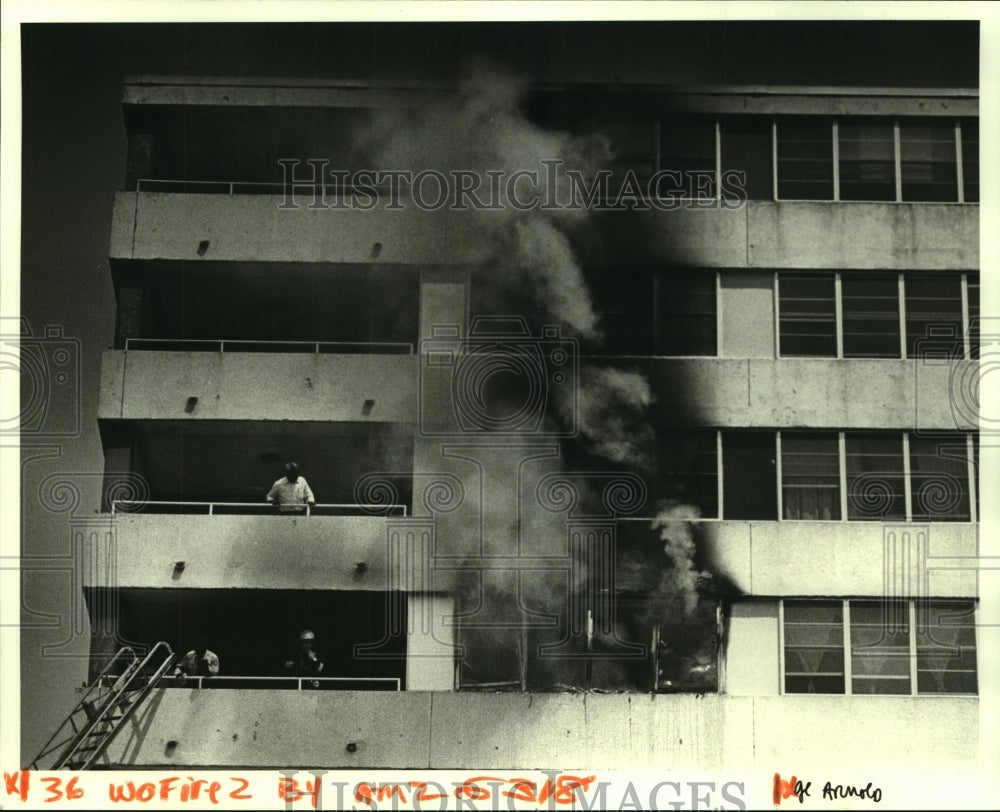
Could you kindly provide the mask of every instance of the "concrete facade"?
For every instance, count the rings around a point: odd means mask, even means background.
[[[136,590],[286,590],[304,594],[399,592],[407,608],[405,690],[398,693],[215,688],[158,690],[105,755],[105,764],[145,767],[323,766],[334,768],[479,768],[756,769],[836,751],[848,766],[866,766],[873,759],[913,769],[975,765],[979,698],[967,695],[858,696],[785,693],[782,616],[784,599],[879,599],[904,582],[894,598],[915,600],[926,583],[935,599],[975,602],[976,572],[959,565],[980,550],[975,507],[969,521],[912,522],[748,520],[683,520],[699,563],[716,579],[724,624],[717,693],[598,692],[528,690],[527,615],[561,589],[588,587],[583,541],[639,521],[658,555],[665,542],[649,524],[659,494],[634,510],[589,481],[573,495],[604,498],[604,514],[554,486],[547,505],[539,496],[550,477],[570,474],[551,419],[520,436],[466,430],[458,421],[453,369],[437,366],[428,343],[453,324],[463,339],[475,307],[477,269],[500,266],[488,212],[336,207],[299,187],[293,202],[273,193],[240,194],[235,186],[165,191],[144,177],[114,198],[109,253],[119,278],[119,331],[141,340],[144,290],[136,280],[150,267],[177,271],[178,286],[211,263],[252,264],[256,276],[302,268],[351,266],[420,277],[410,354],[107,350],[103,356],[99,404],[108,476],[141,467],[141,430],[163,424],[183,438],[185,430],[255,434],[269,441],[284,427],[371,423],[393,431],[376,439],[407,446],[399,457],[373,450],[371,460],[405,459],[409,469],[371,473],[405,478],[412,492],[406,515],[179,515],[147,509],[105,516],[110,543],[85,548],[85,588]],[[649,432],[695,428],[775,437],[782,431],[877,432],[899,438],[931,429],[965,441],[978,425],[958,387],[976,363],[967,358],[934,365],[910,358],[780,357],[776,273],[803,270],[945,274],[961,281],[963,315],[971,314],[968,279],[978,268],[979,208],[975,203],[780,201],[775,194],[730,208],[721,201],[669,211],[594,212],[575,226],[601,236],[581,263],[611,275],[635,265],[669,273],[716,270],[715,355],[674,357],[655,354],[584,359],[592,364],[638,372],[648,387]],[[225,116],[237,108],[397,109],[448,98],[453,88],[432,83],[409,88],[320,81],[145,77],[127,81],[122,100],[130,117],[180,105]],[[692,85],[676,93],[654,92],[656,113],[972,118],[978,106],[973,90],[704,87]],[[457,646],[471,643],[455,613],[503,594],[517,597],[494,618],[502,678],[473,680]],[[284,446],[335,458],[349,440],[304,429]],[[572,44],[567,95],[593,70]],[[263,439],[240,470],[278,463]],[[625,476],[632,461],[616,459],[590,475]],[[918,551],[888,576],[900,548]],[[598,583],[588,595],[594,604],[613,588]],[[653,89],[631,88],[638,110]],[[643,583],[641,566],[631,563],[631,583]],[[780,460],[765,460],[772,468],[780,493]],[[598,406],[617,407],[613,387]],[[927,580],[928,557],[941,565]],[[716,475],[721,495],[725,458]]]

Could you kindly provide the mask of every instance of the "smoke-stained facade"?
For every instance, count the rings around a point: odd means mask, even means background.
[[[634,24],[185,26],[182,61],[174,27],[128,32],[156,45],[142,60],[122,50],[120,182],[108,214],[113,346],[102,353],[95,413],[104,460],[97,515],[80,545],[92,677],[119,646],[167,643],[183,654],[203,635],[223,662],[219,675],[186,687],[165,684],[103,756],[107,765],[405,767],[759,767],[821,744],[861,763],[900,740],[899,765],[975,764],[978,711],[975,572],[954,568],[926,585],[927,553],[957,559],[978,554],[978,442],[975,410],[954,382],[975,372],[979,346],[977,27],[912,23]],[[274,514],[264,496],[288,459],[298,461],[318,504],[299,515]],[[309,694],[282,667],[300,629],[314,629],[327,669]],[[869,747],[849,734],[856,721],[876,718]],[[468,718],[496,721],[473,737],[456,732]],[[40,29],[25,40],[29,54],[53,34]],[[859,58],[838,59],[837,44],[851,43]]]

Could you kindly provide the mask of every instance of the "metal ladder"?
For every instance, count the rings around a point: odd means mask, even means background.
[[[88,769],[107,748],[116,734],[141,705],[175,661],[175,654],[166,642],[158,642],[142,660],[131,647],[124,647],[119,650],[94,682],[89,686],[80,700],[28,768],[33,770]]]

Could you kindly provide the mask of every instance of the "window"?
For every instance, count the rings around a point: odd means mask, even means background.
[[[895,151],[893,126],[891,122],[846,119],[838,122],[839,176],[840,200],[878,201],[894,201],[896,197],[895,180]]]
[[[701,517],[713,518],[718,516],[718,460],[716,431],[712,430],[688,430],[681,432],[664,432],[659,434],[659,495],[674,501],[699,508]]]
[[[841,602],[826,602],[784,601],[784,676],[786,693],[817,693],[830,694],[843,693],[845,684],[844,657],[844,635]]]
[[[885,618],[886,605],[881,602],[851,601],[849,605],[850,617],[851,664],[851,693],[856,694],[898,694],[907,695],[911,694],[909,628],[908,620],[903,629],[898,629]]]
[[[818,356],[837,357],[837,332],[835,278],[833,274],[779,274],[779,347],[781,356]]]
[[[603,352],[614,355],[714,356],[717,352],[716,303],[716,273],[683,269],[671,269],[659,272],[642,269],[613,269],[596,270],[591,281],[595,305],[599,309],[604,333]]]
[[[791,433],[781,432],[782,487],[782,510],[784,519],[813,520],[839,520],[841,515],[840,504],[840,472],[838,435],[829,433]]]
[[[666,271],[658,278],[658,315],[656,323],[656,350],[658,354],[674,356],[715,356],[717,351],[716,304],[716,273]]]
[[[784,357],[871,358],[902,358],[903,354],[900,338],[901,287],[905,309],[906,357],[978,357],[978,328],[979,304],[979,279],[977,274],[960,274],[888,273],[859,271],[853,272],[819,273],[780,272],[777,276],[779,319],[779,354]],[[966,328],[969,332],[968,349],[963,334]]]
[[[763,432],[740,432],[722,431],[723,471],[723,519],[757,519],[774,520],[778,517],[775,455],[775,434]]]
[[[929,120],[901,122],[899,126],[901,170],[902,201],[954,201],[958,199],[957,184],[955,124],[949,121]]]
[[[964,436],[960,435],[957,439],[950,442],[935,438],[910,436],[909,449],[912,497],[912,521],[970,521],[968,462],[967,449]]]
[[[660,125],[660,169],[683,173],[681,185],[685,191],[682,196],[699,199],[714,198],[717,192],[716,181],[717,160],[716,155],[716,118],[704,116],[688,116],[663,119]],[[660,183],[660,197],[679,196],[675,180],[664,179]]]
[[[773,199],[772,164],[772,118],[763,116],[724,116],[720,123],[722,169],[724,173],[734,171],[742,173],[743,187],[749,200]],[[731,190],[729,184],[723,184],[723,194]]]
[[[843,357],[848,358],[900,358],[899,279],[897,274],[867,274],[843,274],[841,278],[841,292],[843,319]]]
[[[896,434],[862,433],[847,432],[845,436],[845,463],[847,479],[848,507],[848,520],[906,521],[906,505],[902,437]]]
[[[797,693],[902,695],[925,694],[978,694],[974,602],[965,600],[903,601],[898,608],[885,601],[860,600],[840,601],[783,600],[782,604],[783,619],[784,693]]]
[[[979,122],[974,119],[963,119],[960,124],[961,132],[962,164],[964,202],[979,202]]]
[[[833,200],[833,158],[831,121],[826,118],[804,117],[779,119],[776,124],[776,137],[778,198],[790,200]]]
[[[981,350],[980,317],[980,290],[979,275],[969,274],[967,278],[967,299],[968,321],[969,357],[975,359],[979,359]]]
[[[800,200],[942,202],[978,202],[978,121],[974,119],[918,118],[902,119],[897,122],[875,117],[846,117],[835,119],[818,116],[778,117],[774,123],[775,140],[777,200]],[[962,148],[962,187],[959,195],[958,154]],[[727,138],[723,135],[724,158]]]
[[[905,302],[907,345],[907,357],[920,358],[927,352],[939,353],[944,349],[959,358],[964,356],[961,277],[957,275],[943,276],[935,275],[907,274],[905,278]]]
[[[924,630],[918,633],[916,641],[917,659],[917,684],[919,693],[977,694],[976,638],[975,633],[975,605],[971,602],[930,601],[925,604],[919,602],[916,611],[925,613],[926,621]]]
[[[971,500],[977,487],[978,435],[968,432],[937,432],[931,437],[892,431],[784,431],[687,429],[659,432],[659,495],[699,507],[703,517],[738,520],[935,522],[939,521],[970,522],[973,518]],[[718,510],[717,488],[721,476],[722,509]],[[779,516],[777,487],[780,480],[781,508]],[[716,450],[716,442],[721,443],[721,458]],[[777,452],[782,460],[778,475]]]

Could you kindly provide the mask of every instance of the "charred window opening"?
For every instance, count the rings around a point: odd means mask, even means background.
[[[777,499],[776,442],[774,433],[722,431],[723,519],[776,520],[778,516]]]
[[[595,307],[598,311],[605,337],[600,352],[607,355],[717,356],[717,274],[713,271],[668,269],[656,270],[638,269],[592,269],[590,274]]]
[[[780,343],[780,355],[785,356],[806,356],[837,357],[837,331],[835,278],[833,274],[783,274],[779,275]]]

